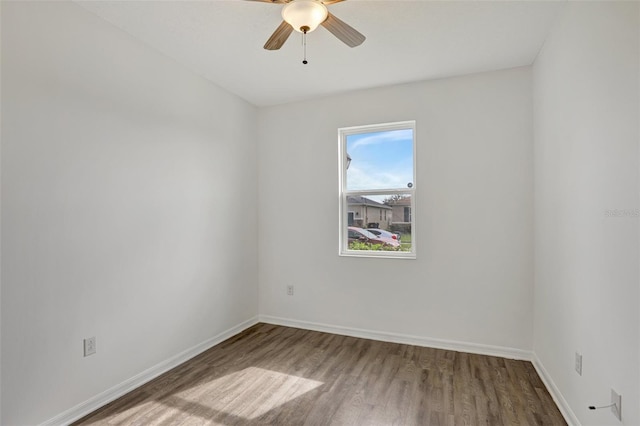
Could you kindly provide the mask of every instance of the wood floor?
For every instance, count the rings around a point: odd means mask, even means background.
[[[534,369],[531,363],[488,356],[368,340],[264,324],[258,324],[80,420],[77,425],[436,425],[566,425],[561,414]]]

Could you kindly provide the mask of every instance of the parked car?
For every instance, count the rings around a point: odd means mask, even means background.
[[[386,238],[390,238],[396,240],[400,243],[400,235],[395,233],[390,232],[385,230],[374,228],[368,228],[367,231],[379,237],[381,236]]]
[[[355,227],[348,227],[348,237],[349,243],[356,241],[358,241],[370,244],[380,244],[396,248],[400,246],[400,242],[396,239],[376,235],[373,233],[361,228]]]

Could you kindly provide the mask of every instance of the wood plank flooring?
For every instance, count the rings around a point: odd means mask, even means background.
[[[259,324],[222,343],[75,423],[79,425],[383,425],[567,425],[530,362],[399,344],[395,344],[265,324]]]

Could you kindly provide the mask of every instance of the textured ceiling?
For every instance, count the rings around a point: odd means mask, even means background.
[[[350,0],[329,6],[331,12],[367,36],[367,40],[359,47],[349,48],[321,27],[309,34],[307,51],[308,65],[302,65],[301,35],[294,32],[280,51],[264,51],[262,46],[281,21],[281,5],[240,0],[183,1],[147,1],[76,1],[80,5],[218,85],[259,106],[271,105],[318,97],[352,90],[529,65],[533,62],[564,2],[552,1],[380,1]]]

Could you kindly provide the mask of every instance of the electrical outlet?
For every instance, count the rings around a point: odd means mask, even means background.
[[[581,376],[582,374],[582,354],[578,353],[580,352],[575,352],[575,369],[577,373]]]
[[[622,419],[621,410],[621,395],[617,393],[612,389],[611,390],[611,404],[615,404],[611,406],[611,410],[621,422]]]
[[[96,339],[95,337],[92,337],[84,339],[84,357],[91,355],[96,353]]]
[[[292,285],[288,285],[287,288],[287,295],[289,296],[293,296],[294,294],[294,286]]]

